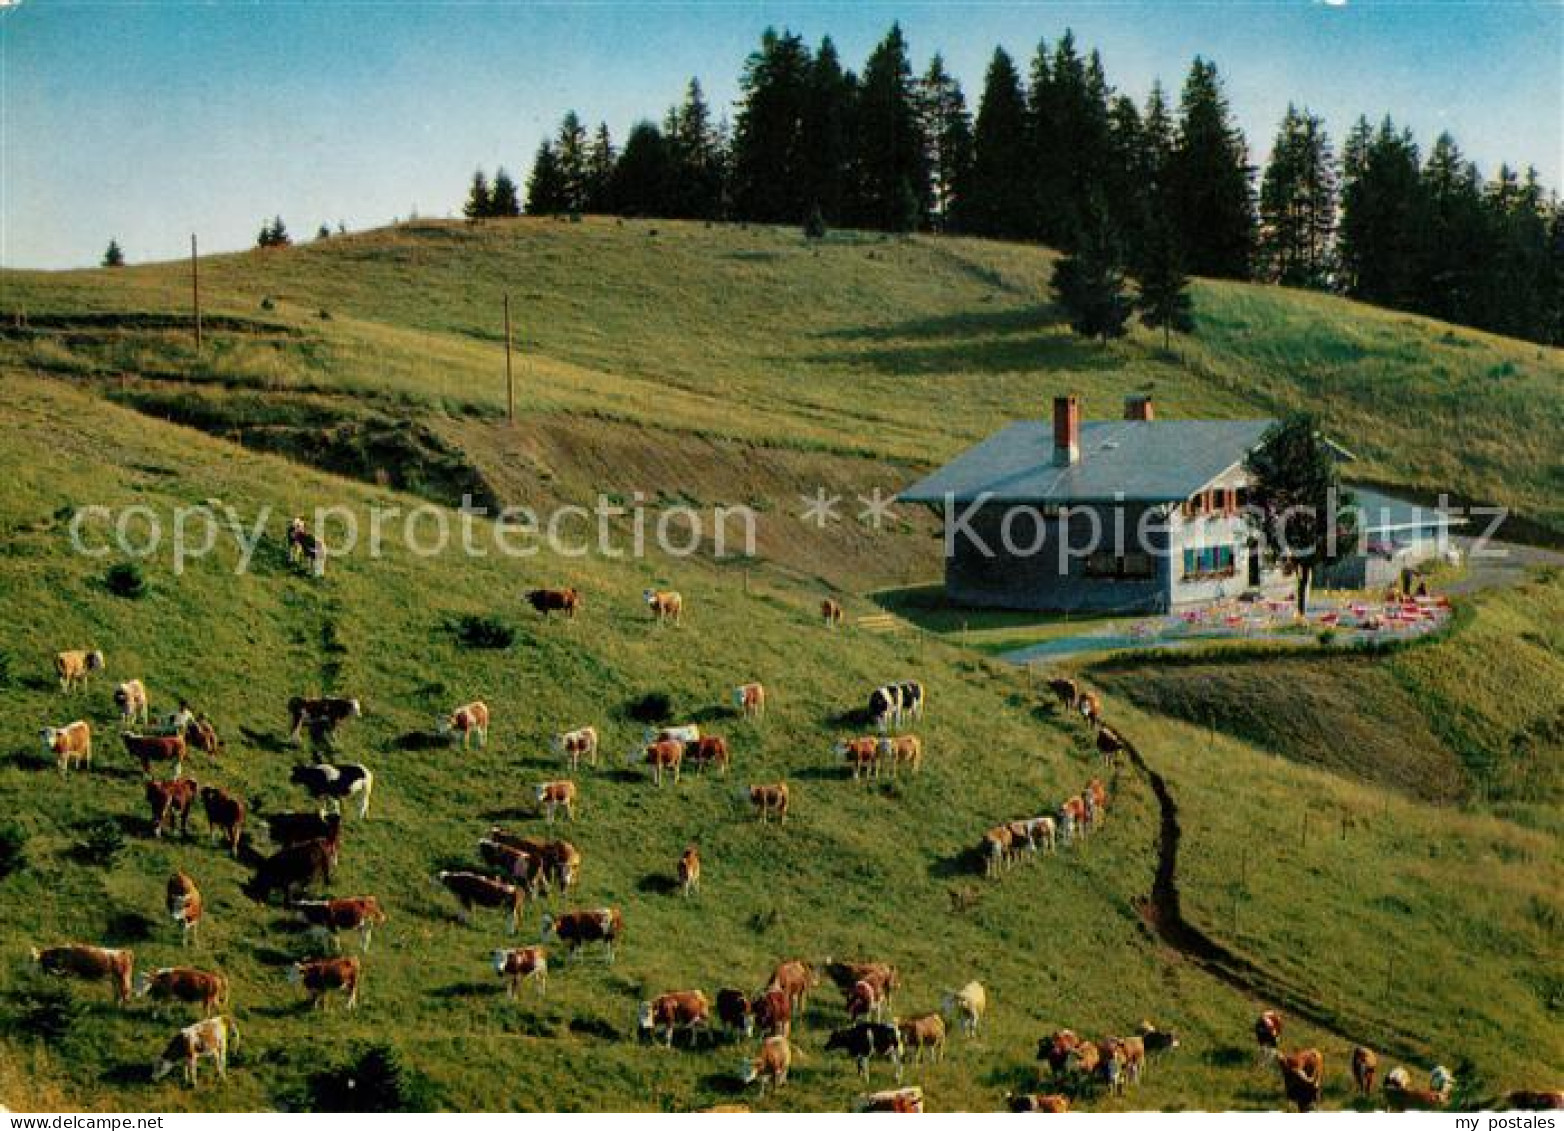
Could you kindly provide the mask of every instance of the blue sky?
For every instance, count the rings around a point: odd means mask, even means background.
[[[572,106],[590,121],[606,120],[618,139],[639,116],[659,116],[693,74],[730,114],[742,63],[767,25],[788,26],[812,41],[829,32],[855,70],[893,19],[902,21],[919,67],[939,49],[976,103],[987,58],[998,43],[1025,62],[1038,42],[1072,27],[1082,45],[1099,47],[1114,86],[1142,97],[1157,76],[1175,93],[1196,52],[1216,60],[1258,162],[1289,99],[1321,112],[1338,142],[1361,111],[1410,125],[1425,145],[1447,128],[1488,174],[1502,161],[1536,165],[1549,186],[1559,186],[1564,165],[1564,4],[1523,0],[1466,4],[1457,0],[1257,0],[1201,3],[1184,0],[1101,0],[1095,3],[558,3],[319,0],[251,3],[168,0],[0,0],[0,265],[67,267],[95,263],[112,235],[135,261],[178,256],[195,230],[208,250],[248,247],[263,218],[279,212],[298,236],[326,221],[360,229],[412,213],[439,217],[458,210],[472,169],[503,164],[522,177],[539,140]]]

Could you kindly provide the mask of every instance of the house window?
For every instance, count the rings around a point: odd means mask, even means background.
[[[1155,577],[1154,563],[1150,554],[1137,552],[1122,554],[1114,554],[1110,552],[1093,552],[1086,560],[1085,572],[1088,577],[1107,580],[1147,580]]]
[[[1186,547],[1183,552],[1184,575],[1185,579],[1199,579],[1229,577],[1235,575],[1236,547],[1229,545],[1201,547]]]

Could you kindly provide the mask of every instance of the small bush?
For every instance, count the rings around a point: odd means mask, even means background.
[[[147,593],[147,581],[141,568],[136,562],[114,564],[105,574],[105,584],[108,590],[117,596],[133,600],[142,598]]]
[[[673,702],[671,696],[663,692],[650,692],[628,703],[625,708],[627,716],[635,721],[647,724],[659,724],[667,721],[673,717]]]
[[[27,832],[17,823],[13,821],[0,825],[0,880],[8,877],[26,866]]]
[[[478,615],[468,615],[461,618],[457,625],[457,637],[466,647],[499,650],[507,649],[513,644],[515,636],[514,630],[503,622],[493,617]]]
[[[311,1075],[306,1086],[305,1107],[313,1112],[426,1112],[436,1110],[439,1105],[437,1090],[429,1079],[403,1063],[400,1054],[388,1044],[374,1044],[359,1047],[352,1059],[336,1067]]]
[[[95,821],[88,826],[80,846],[80,854],[88,862],[107,868],[114,867],[127,845],[126,838],[118,822],[109,818]]]

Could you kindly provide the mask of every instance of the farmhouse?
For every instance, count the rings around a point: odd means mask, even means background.
[[[1055,398],[1052,422],[1023,421],[1012,424],[898,495],[902,501],[930,504],[945,511],[945,590],[950,601],[967,605],[1054,611],[1157,611],[1259,591],[1286,593],[1290,581],[1263,557],[1241,511],[1247,502],[1245,460],[1273,423],[1269,420],[1156,420],[1150,396],[1127,398],[1123,420],[1082,422],[1076,396]]]

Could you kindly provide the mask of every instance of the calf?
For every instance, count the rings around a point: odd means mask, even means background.
[[[348,957],[315,959],[294,964],[289,971],[290,984],[303,985],[311,1007],[329,1009],[329,995],[333,990],[346,993],[348,1010],[354,1010],[356,1006],[362,968],[360,958]]]
[[[1359,1095],[1366,1098],[1371,1095],[1378,1065],[1377,1055],[1370,1049],[1364,1046],[1357,1046],[1352,1053],[1351,1064],[1352,1077]]]
[[[923,753],[920,739],[914,734],[879,739],[878,754],[880,760],[889,764],[893,778],[900,766],[906,765],[915,773],[920,771]]]
[[[361,702],[355,698],[326,697],[314,698],[295,696],[288,700],[288,710],[290,718],[290,740],[297,742],[304,727],[309,726],[313,734],[329,742],[334,739],[336,731],[345,720],[361,717]]]
[[[469,739],[476,736],[480,748],[485,747],[490,724],[490,712],[486,704],[479,700],[458,707],[448,715],[437,718],[437,731],[441,738],[448,738],[453,734],[460,734],[462,749],[469,749]]]
[[[188,748],[183,735],[140,735],[127,732],[122,734],[122,739],[127,751],[140,765],[145,775],[150,776],[152,762],[174,762],[174,778],[182,776],[183,762]]]
[[[197,717],[191,716],[185,720],[179,732],[184,735],[187,745],[215,757],[223,751],[223,744],[209,719],[204,715]],[[188,716],[188,709],[184,713]]]
[[[532,607],[547,619],[554,612],[561,612],[568,618],[573,619],[583,603],[580,593],[572,587],[563,589],[537,589],[526,592],[525,598]]]
[[[46,752],[54,757],[63,777],[74,762],[84,768],[90,768],[92,751],[91,727],[87,722],[78,720],[61,727],[46,727],[39,733]]]
[[[226,1005],[228,1000],[228,983],[223,975],[185,967],[159,968],[140,975],[135,982],[134,997],[149,997],[158,1004],[172,1001],[201,1006],[203,1016],[210,1016]]]
[[[1007,1109],[1012,1113],[1048,1113],[1061,1114],[1070,1112],[1070,1102],[1067,1096],[1057,1093],[1050,1094],[1007,1094]]]
[[[764,686],[758,682],[750,682],[736,687],[733,693],[734,704],[745,718],[754,719],[763,716],[766,710],[766,694]]]
[[[1147,1050],[1143,1038],[1139,1035],[1115,1039],[1114,1043],[1117,1047],[1121,1055],[1123,1070],[1123,1080],[1129,1084],[1139,1085],[1145,1068]]]
[[[786,1036],[776,1036],[764,1040],[757,1056],[744,1062],[741,1071],[741,1079],[745,1085],[760,1082],[760,1093],[763,1097],[768,1086],[775,1090],[785,1085],[791,1064],[791,1047]]]
[[[154,837],[161,837],[165,826],[171,830],[177,817],[181,836],[188,836],[188,822],[199,792],[198,782],[191,778],[179,778],[175,780],[162,781],[150,780],[145,783],[144,792],[151,814],[152,828]]]
[[[246,807],[243,800],[228,793],[220,787],[209,785],[201,788],[200,795],[208,824],[209,835],[215,835],[220,832],[227,843],[231,854],[237,859],[241,836],[246,817]]]
[[[661,591],[647,588],[643,593],[643,598],[658,623],[670,621],[676,624],[682,623],[683,600],[681,594],[675,591]]]
[[[359,817],[364,820],[368,815],[374,778],[372,772],[362,764],[350,763],[340,765],[320,764],[294,766],[290,774],[290,782],[303,786],[316,800],[329,800],[339,813],[342,799],[357,795],[359,799]]]
[[[723,988],[718,990],[715,1001],[715,1009],[719,1023],[731,1034],[737,1034],[747,1039],[753,1035],[755,1022],[751,1002],[741,990],[730,988]]]
[[[507,996],[513,1000],[517,997],[522,983],[531,981],[540,997],[546,993],[548,970],[546,949],[537,945],[523,948],[497,949],[491,952],[491,959],[497,975],[507,980]]]
[[[871,736],[865,736],[839,741],[835,747],[835,752],[846,760],[850,766],[854,780],[878,776],[881,756],[881,739]]]
[[[387,917],[374,896],[337,898],[325,900],[302,900],[294,903],[294,910],[301,914],[305,921],[328,937],[337,951],[341,950],[339,931],[355,931],[359,932],[361,953],[367,954],[370,948],[374,926],[385,924]]]
[[[138,719],[146,726],[149,722],[149,706],[147,694],[143,682],[138,679],[132,679],[118,685],[113,693],[114,701],[120,713],[122,724],[128,727],[134,725]]]
[[[590,725],[557,734],[552,741],[553,748],[567,758],[572,772],[577,772],[581,758],[586,758],[595,769],[598,763],[598,735],[596,729]]]
[[[437,875],[437,882],[457,898],[463,910],[462,921],[467,923],[475,906],[503,910],[509,912],[509,929],[512,934],[518,929],[525,898],[525,888],[469,871],[440,871]]]
[[[698,847],[692,844],[685,849],[680,858],[677,865],[678,882],[682,894],[687,897],[699,892],[702,865]]]
[[[502,870],[507,876],[524,884],[531,895],[535,896],[547,886],[548,876],[544,857],[541,850],[524,849],[490,838],[479,841],[479,856],[486,864]]]
[[[835,629],[841,625],[845,616],[843,608],[840,603],[833,599],[827,598],[822,600],[820,607],[820,616],[828,629]]]
[[[198,1076],[198,1061],[203,1058],[211,1058],[214,1062],[219,1078],[225,1080],[229,1050],[237,1046],[239,1035],[238,1027],[230,1017],[217,1016],[198,1022],[179,1031],[170,1041],[153,1065],[151,1078],[155,1081],[163,1079],[177,1067],[183,1066],[185,1082],[191,1087],[196,1087]]]
[[[96,650],[73,650],[58,652],[55,657],[55,669],[63,692],[71,692],[79,685],[85,685],[90,673],[103,671],[106,666],[103,652]]]
[[[790,798],[787,783],[784,781],[773,784],[751,785],[749,789],[749,799],[759,818],[764,824],[773,812],[777,815],[780,823],[785,824],[789,808]]]
[[[1324,1074],[1323,1057],[1318,1049],[1307,1048],[1290,1054],[1278,1053],[1276,1058],[1287,1099],[1302,1113],[1312,1111],[1319,1101],[1321,1094]]]
[[[60,977],[70,977],[88,981],[108,981],[112,985],[117,1003],[124,1005],[131,998],[134,961],[133,952],[127,949],[114,949],[74,944],[40,950],[36,948],[31,949],[31,956],[46,973]]]
[[[902,1019],[896,1023],[901,1032],[904,1048],[911,1050],[915,1063],[921,1063],[925,1052],[929,1054],[931,1061],[937,1063],[943,1060],[947,1036],[946,1026],[941,1013],[933,1012]]]
[[[728,746],[724,738],[718,735],[704,735],[695,741],[685,745],[684,758],[702,772],[707,765],[716,765],[725,778],[730,766],[730,754]]]
[[[574,955],[578,949],[593,943],[600,943],[604,946],[607,960],[611,965],[615,958],[615,948],[624,931],[623,914],[616,908],[566,911],[557,916],[546,914],[542,918],[540,942],[554,937],[566,947],[567,955]]]
[[[1068,799],[1061,804],[1058,814],[1058,820],[1062,843],[1067,846],[1079,840],[1084,841],[1089,830],[1086,804],[1081,797],[1077,796]]]
[[[868,1079],[870,1060],[877,1057],[888,1059],[892,1063],[897,1083],[902,1079],[903,1045],[900,1032],[894,1025],[874,1022],[859,1022],[851,1027],[835,1030],[826,1041],[825,1052],[842,1051],[855,1061],[859,1074]]]
[[[653,1039],[660,1030],[663,1034],[665,1046],[671,1048],[676,1030],[682,1030],[689,1034],[692,1046],[700,1033],[709,1033],[710,1010],[708,1000],[701,990],[667,992],[650,1001],[642,1001],[639,1005],[637,1027],[642,1039]]]
[[[258,903],[267,903],[273,890],[282,892],[285,904],[291,900],[296,890],[317,883],[328,883],[337,860],[338,844],[333,840],[317,839],[284,847],[262,861],[253,877],[241,890]]]
[[[1433,1088],[1418,1088],[1412,1085],[1410,1074],[1404,1066],[1398,1066],[1387,1075],[1382,1086],[1387,1105],[1395,1111],[1418,1110],[1438,1111],[1446,1106],[1448,1096]]]
[[[763,1037],[786,1036],[790,1034],[793,1008],[789,994],[779,988],[772,986],[761,991],[749,1004],[755,1023]]]
[[[921,1087],[911,1086],[892,1090],[885,1090],[859,1096],[855,1099],[853,1109],[854,1113],[922,1113],[924,1109],[924,1099]]]
[[[959,1020],[963,1033],[970,1038],[978,1037],[987,1006],[986,992],[982,984],[973,980],[958,990],[945,992],[942,1002],[942,1012]]]
[[[190,876],[182,871],[177,871],[167,882],[165,890],[166,910],[172,920],[181,927],[181,944],[187,945],[196,940],[198,929],[204,914],[204,902],[198,887]]]
[[[574,821],[574,812],[577,795],[577,785],[572,781],[566,779],[546,782],[537,786],[535,790],[536,803],[543,811],[549,824],[553,823],[556,810],[562,807],[570,820]]]
[[[642,762],[652,767],[654,783],[660,788],[665,773],[671,773],[676,785],[679,780],[685,746],[684,742],[673,738],[657,741],[631,752],[627,759],[627,765]]]

